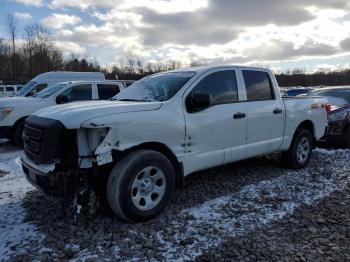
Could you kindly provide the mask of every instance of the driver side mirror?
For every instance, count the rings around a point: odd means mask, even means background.
[[[62,94],[60,95],[56,98],[56,103],[59,104],[64,104],[69,102],[68,99],[68,97],[66,95]]]
[[[210,107],[211,103],[210,94],[200,93],[192,96],[191,95],[187,97],[186,102],[186,107],[188,112],[191,113],[200,111]]]

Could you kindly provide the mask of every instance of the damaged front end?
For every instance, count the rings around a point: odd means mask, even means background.
[[[104,128],[100,129],[84,129],[72,130],[66,129],[59,121],[33,116],[29,116],[26,121],[24,131],[24,150],[25,154],[22,159],[22,166],[27,179],[30,183],[41,190],[49,196],[62,197],[71,200],[75,208],[79,213],[81,206],[88,207],[90,212],[94,211],[98,208],[101,198],[104,198],[104,191],[111,166],[107,164],[113,161],[111,154],[99,154],[99,160],[94,151],[95,151],[108,133],[108,129]]]

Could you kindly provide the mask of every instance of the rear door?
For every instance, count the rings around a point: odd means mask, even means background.
[[[15,90],[13,86],[6,86],[6,93],[5,91],[6,95],[6,96],[10,96],[14,94]]]
[[[261,70],[243,69],[241,72],[247,95],[247,100],[246,104],[247,108],[247,157],[255,156],[277,150],[280,146],[283,140],[285,115],[285,109],[280,97],[274,88],[274,83],[267,71]]]

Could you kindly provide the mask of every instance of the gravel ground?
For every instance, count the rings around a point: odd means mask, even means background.
[[[49,198],[32,188],[20,199],[21,207],[25,210],[23,222],[14,222],[27,226],[35,237],[23,236],[28,241],[18,250],[16,244],[10,241],[6,243],[5,249],[10,250],[4,260],[15,261],[30,261],[34,260],[49,261],[67,260],[78,261],[97,261],[110,259],[124,261],[158,261],[209,260],[214,261],[218,259],[229,260],[234,257],[254,260],[258,259],[273,260],[290,256],[291,260],[298,259],[296,252],[300,250],[302,256],[309,260],[318,257],[307,253],[308,248],[307,243],[311,243],[309,249],[318,250],[317,238],[321,239],[325,236],[330,240],[332,234],[339,234],[334,237],[334,243],[349,239],[349,214],[339,212],[339,216],[332,218],[332,213],[326,202],[335,203],[340,201],[330,201],[335,196],[349,200],[348,184],[350,180],[349,174],[350,150],[330,150],[319,149],[314,152],[312,160],[307,168],[297,172],[285,169],[280,163],[278,155],[253,159],[191,175],[187,180],[186,189],[177,192],[170,206],[161,216],[149,222],[141,224],[126,224],[105,211],[94,215],[82,214],[76,222],[73,218],[73,214],[65,203],[56,199]],[[307,217],[311,209],[322,213],[328,230],[325,235],[317,222],[312,222],[313,216]],[[329,251],[319,243],[321,249],[335,260],[346,257],[346,241],[339,251]],[[271,252],[263,256],[257,256],[266,248]],[[307,231],[309,226],[313,227],[309,237]],[[347,205],[338,205],[340,211]],[[265,239],[271,234],[271,242]],[[336,220],[339,227],[334,224],[332,219]],[[284,249],[280,253],[272,251]],[[5,229],[0,235],[9,231]],[[19,236],[17,242],[23,237]]]
[[[316,205],[312,206],[303,205],[295,211],[293,215],[288,215],[280,221],[277,221],[264,228],[257,229],[244,236],[227,238],[224,243],[217,248],[211,249],[198,258],[197,261],[230,261],[234,260],[239,261],[311,261],[350,261],[350,186],[348,185],[343,192],[337,191],[326,197]]]

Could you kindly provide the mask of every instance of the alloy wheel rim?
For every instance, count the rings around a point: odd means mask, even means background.
[[[131,198],[134,205],[137,209],[145,211],[150,210],[158,205],[164,196],[166,187],[166,179],[164,173],[160,168],[153,166],[149,166],[142,169],[135,177],[132,184],[131,191]]]
[[[308,158],[310,151],[311,148],[309,139],[306,137],[304,136],[300,138],[297,147],[297,158],[300,164],[301,162],[301,164],[305,163]]]

